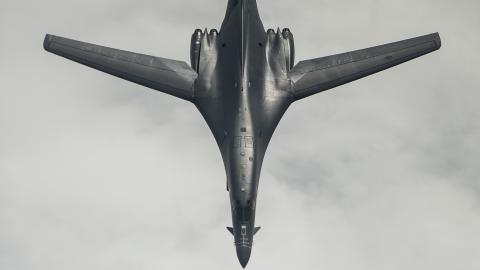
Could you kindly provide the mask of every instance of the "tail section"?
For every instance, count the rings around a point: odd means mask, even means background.
[[[222,26],[220,32],[222,32],[225,28],[229,28],[228,25],[232,25],[241,26],[241,28],[235,28],[238,29],[244,29],[247,24],[252,23],[261,22],[256,1],[257,0],[229,0],[227,6],[225,17],[223,21]]]

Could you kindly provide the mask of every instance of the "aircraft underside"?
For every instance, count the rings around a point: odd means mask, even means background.
[[[259,16],[255,0],[229,0],[224,21],[220,30],[196,30],[191,39],[190,63],[114,49],[51,35],[45,37],[44,48],[48,51],[93,68],[193,103],[204,117],[216,140],[224,162],[227,179],[227,186],[230,196],[233,226],[227,228],[234,237],[238,259],[244,268],[248,263],[253,243],[253,237],[260,228],[255,226],[255,213],[260,172],[267,147],[276,127],[291,103],[315,94],[350,82],[400,64],[439,49],[442,43],[437,33],[365,49],[303,61],[294,64],[295,51],[293,35],[289,29],[265,30]]]

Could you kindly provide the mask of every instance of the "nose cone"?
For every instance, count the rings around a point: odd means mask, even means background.
[[[238,259],[243,268],[245,268],[250,258],[251,252],[251,247],[245,246],[237,246],[236,249]]]

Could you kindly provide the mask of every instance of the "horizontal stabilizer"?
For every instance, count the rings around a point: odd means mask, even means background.
[[[193,96],[193,87],[197,74],[188,64],[184,62],[130,52],[101,46],[56,36],[50,35],[46,35],[44,42],[44,46],[45,50],[93,68],[124,79],[180,98],[187,100],[192,100]]]
[[[293,95],[296,100],[339,86],[364,77],[389,68],[437,50],[441,47],[441,40],[438,33],[431,34],[384,45],[320,58],[312,59],[300,62],[289,72],[289,76],[293,84]]]

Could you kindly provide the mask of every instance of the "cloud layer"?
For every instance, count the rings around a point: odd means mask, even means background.
[[[13,1],[7,0],[0,11],[0,75],[0,269],[76,270],[185,269],[239,269],[231,236],[224,228],[231,223],[223,166],[214,140],[199,113],[190,104],[98,72],[44,52],[41,44],[45,32],[128,50],[186,61],[189,56],[189,38],[195,28],[219,27],[227,2],[222,0],[198,1],[148,0],[134,1]],[[478,179],[480,159],[480,110],[480,78],[477,72],[480,16],[478,1],[416,0],[302,1],[300,5],[290,1],[257,0],[265,27],[289,27],[295,36],[298,60],[363,48],[438,31],[444,41],[440,51],[384,72],[315,96],[292,105],[273,137],[263,168],[258,201],[257,223],[263,227],[257,237],[249,269],[448,270],[452,269],[479,270],[480,186]]]

